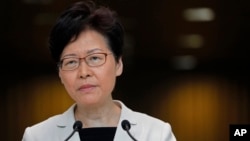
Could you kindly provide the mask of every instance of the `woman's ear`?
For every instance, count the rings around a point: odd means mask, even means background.
[[[122,74],[123,70],[123,66],[122,57],[120,57],[116,65],[116,76],[120,76]]]

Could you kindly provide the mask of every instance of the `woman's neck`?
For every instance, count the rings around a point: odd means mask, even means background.
[[[116,127],[118,123],[120,118],[121,108],[112,101],[111,102],[107,102],[101,105],[94,107],[89,108],[77,106],[75,112],[75,119],[78,120],[82,121],[83,125],[84,128],[93,127]]]

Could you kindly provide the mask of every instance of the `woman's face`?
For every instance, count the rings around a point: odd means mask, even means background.
[[[114,56],[110,50],[108,46],[107,41],[101,34],[93,30],[88,29],[80,34],[76,40],[68,44],[64,49],[61,55],[61,60],[67,58],[83,58],[89,55],[97,53],[107,53],[106,61],[103,65],[99,66],[92,67],[87,65],[85,59],[81,59],[79,67],[73,70],[65,70],[59,69],[59,74],[61,81],[64,85],[67,91],[73,100],[79,105],[88,106],[101,104],[108,100],[111,100],[112,98],[111,94],[115,85],[116,79],[117,76],[121,75],[123,68],[122,60],[120,59],[116,63]],[[97,58],[91,58],[95,62]]]

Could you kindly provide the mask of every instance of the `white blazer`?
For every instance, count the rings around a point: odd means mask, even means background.
[[[172,132],[170,124],[145,114],[133,111],[125,106],[122,102],[118,101],[114,101],[121,106],[121,114],[118,126],[115,134],[114,141],[132,141],[132,140],[126,131],[124,131],[120,123],[125,119],[129,121],[131,125],[130,132],[138,141],[177,141],[174,135]],[[74,114],[74,108],[76,105],[74,104],[65,112],[63,114],[54,116],[42,122],[27,128],[25,130],[22,141],[63,141],[70,135],[73,130],[73,125],[75,121]],[[75,133],[68,141],[80,141],[79,133]]]

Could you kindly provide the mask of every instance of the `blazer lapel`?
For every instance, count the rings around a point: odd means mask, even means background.
[[[74,109],[76,105],[77,104],[75,104],[71,106],[68,110],[63,113],[59,119],[57,124],[57,128],[60,128],[62,132],[61,131],[58,135],[60,139],[60,141],[62,141],[66,139],[73,131],[73,125],[75,121],[74,114]],[[77,132],[76,131],[72,137],[71,137],[69,141],[80,141],[79,133]]]
[[[138,120],[135,113],[130,109],[125,106],[122,102],[118,101],[113,101],[116,102],[121,108],[121,114],[118,126],[115,134],[114,141],[132,141],[132,140],[125,130],[124,131],[121,125],[121,124],[123,120],[127,120],[130,122],[131,126],[130,130],[129,130],[133,137],[134,137],[138,140],[140,140],[140,137],[143,131],[143,130],[142,126],[138,124]],[[58,135],[59,140],[62,141],[66,139],[73,131],[73,125],[75,121],[74,114],[74,109],[76,105],[74,104],[65,112],[61,115],[56,126],[62,130],[59,131],[61,131]],[[80,141],[79,133],[77,132],[75,132],[73,136],[70,139],[70,141]]]
[[[131,137],[128,134],[122,127],[121,124],[123,120],[127,120],[129,121],[131,126],[130,130],[129,130],[133,137],[135,137],[138,141],[142,132],[142,126],[139,126],[137,122],[137,119],[133,111],[125,106],[122,102],[118,101],[114,101],[117,103],[120,105],[121,105],[121,115],[118,126],[117,125],[117,130],[114,139],[114,141],[132,141]]]

